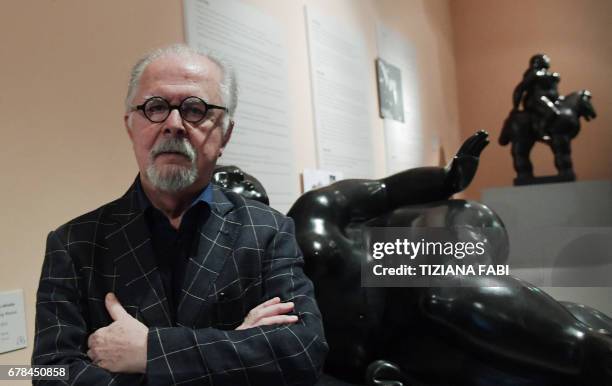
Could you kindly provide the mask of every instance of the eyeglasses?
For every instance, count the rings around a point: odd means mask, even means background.
[[[188,97],[182,100],[179,105],[171,105],[166,99],[156,96],[148,99],[142,104],[133,108],[133,110],[141,110],[147,119],[154,123],[160,123],[166,121],[172,110],[177,109],[182,119],[188,122],[196,124],[203,120],[209,110],[215,109],[219,109],[227,112],[229,110],[225,107],[209,104],[200,98],[193,96]]]

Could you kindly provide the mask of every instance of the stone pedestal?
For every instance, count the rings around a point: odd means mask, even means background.
[[[580,181],[573,182],[486,189],[483,193],[482,201],[499,215],[507,228],[510,240],[510,252],[509,261],[513,275],[534,283],[559,300],[566,300],[585,304],[599,309],[612,316],[612,208],[612,181]]]

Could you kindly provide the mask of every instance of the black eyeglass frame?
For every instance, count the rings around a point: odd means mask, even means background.
[[[228,112],[228,108],[226,107],[210,104],[203,100],[203,99],[196,96],[189,96],[181,100],[181,102],[177,105],[173,105],[164,98],[159,96],[153,96],[144,101],[143,103],[132,108],[132,112],[138,110],[142,111],[144,116],[152,123],[161,123],[165,121],[170,115],[173,110],[178,110],[180,117],[184,120],[190,123],[196,124],[201,122],[206,116],[209,110],[218,109]],[[196,121],[190,120],[185,118],[181,109],[181,107],[188,99],[196,99],[204,105],[205,109],[202,118]],[[161,120],[152,120],[147,114],[145,110],[145,105],[154,100],[160,100],[166,103],[168,110],[166,116]]]

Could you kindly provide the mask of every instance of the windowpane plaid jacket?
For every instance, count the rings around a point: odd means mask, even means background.
[[[266,206],[214,185],[211,215],[199,231],[199,243],[196,255],[189,258],[178,306],[175,327],[170,320],[167,299],[157,267],[148,229],[133,185],[123,197],[69,222],[49,234],[36,302],[36,332],[32,363],[41,365],[68,364],[70,380],[56,384],[85,385],[246,385],[313,385],[319,376],[328,347],[324,337],[320,313],[315,301],[312,283],[302,272],[303,258],[294,236],[293,220]],[[86,355],[88,336],[97,329],[109,325],[112,321],[105,308],[104,297],[107,292],[114,292],[126,311],[149,327],[146,375],[111,373],[93,364]],[[275,296],[294,302],[299,321],[292,325],[265,326],[236,331],[250,309]],[[51,385],[54,381],[37,381],[41,385]]]

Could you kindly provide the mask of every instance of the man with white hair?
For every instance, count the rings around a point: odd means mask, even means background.
[[[125,196],[67,223],[50,233],[37,296],[36,315],[36,334],[32,363],[39,365],[68,365],[69,385],[127,384],[244,385],[312,385],[317,381],[327,349],[312,284],[302,271],[303,259],[295,238],[293,220],[268,207],[211,184],[215,164],[231,137],[236,100],[236,83],[231,69],[223,61],[180,44],[152,52],[134,66],[129,85],[124,119],[140,172]]]

